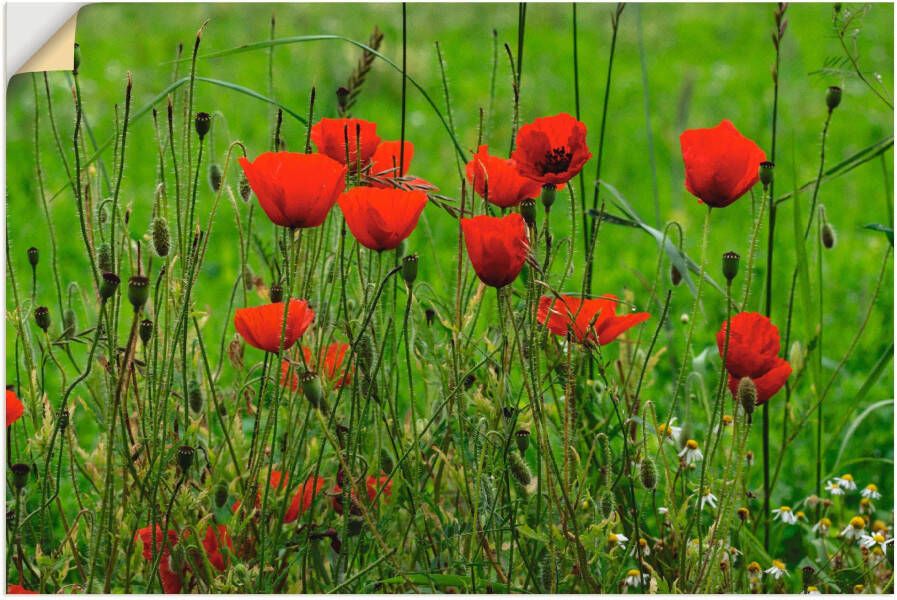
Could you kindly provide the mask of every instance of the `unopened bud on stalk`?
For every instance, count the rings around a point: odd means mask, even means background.
[[[202,391],[198,381],[194,379],[189,383],[188,396],[188,402],[191,409],[196,413],[201,413],[203,406],[203,400]]]
[[[523,199],[520,205],[520,213],[526,223],[530,227],[534,227],[536,223],[536,208],[534,199]]]
[[[320,380],[315,372],[308,371],[302,375],[301,380],[303,394],[312,406],[317,408],[320,407],[324,396]]]
[[[145,319],[140,322],[139,327],[139,336],[144,345],[148,343],[152,337],[154,330],[154,324],[152,320],[148,319]]]
[[[151,228],[153,248],[157,255],[161,257],[167,256],[170,250],[170,238],[168,225],[166,219],[162,217],[157,217],[153,219]]]
[[[178,464],[182,472],[185,473],[189,470],[193,463],[195,453],[195,449],[190,446],[180,446],[177,455]]]
[[[211,120],[212,118],[210,114],[203,112],[196,113],[194,121],[195,129],[201,141],[204,139],[205,135],[209,132],[211,125]]]
[[[50,315],[48,307],[41,306],[34,310],[34,317],[37,324],[45,333],[47,331],[51,323]]]
[[[412,254],[403,258],[402,263],[402,277],[408,287],[412,287],[416,279],[418,271],[418,255]]]
[[[73,74],[77,75],[81,62],[81,55],[80,44],[76,43],[74,44],[73,61]]]
[[[75,312],[70,308],[66,308],[63,313],[63,337],[69,338],[73,336],[76,328],[76,317]]]
[[[682,274],[679,269],[675,265],[671,265],[670,273],[670,277],[671,281],[674,286],[678,286],[681,282],[682,278]]]
[[[99,290],[100,296],[103,301],[107,300],[114,295],[120,283],[120,278],[116,274],[109,272],[104,272],[102,275],[102,279]]]
[[[64,432],[68,426],[69,422],[69,412],[67,409],[61,408],[57,414],[57,427],[60,432]]]
[[[347,88],[343,87],[339,87],[336,92],[336,93],[340,114],[345,114],[347,108],[348,100],[350,92]]]
[[[269,298],[272,303],[277,303],[283,301],[283,287],[279,284],[273,284],[269,290]]]
[[[141,275],[136,275],[129,278],[128,285],[128,297],[135,311],[140,310],[147,301],[149,294],[149,279]]]
[[[244,201],[248,201],[252,192],[251,187],[245,174],[241,174],[239,181],[239,192],[241,197]]]
[[[216,486],[214,493],[214,500],[216,508],[222,508],[227,503],[228,497],[228,490],[227,485],[224,481],[220,481]]]
[[[837,241],[835,230],[829,222],[825,222],[822,226],[821,233],[821,242],[826,249],[832,249],[835,245]]]
[[[555,200],[556,196],[556,186],[552,184],[547,184],[543,186],[542,191],[541,199],[542,203],[545,209],[548,213]]]
[[[525,454],[528,448],[531,434],[529,430],[525,429],[519,429],[515,434],[515,441],[518,449],[521,455]]]
[[[730,251],[723,254],[722,263],[722,270],[727,282],[731,283],[738,274],[740,257],[735,251]]]
[[[750,377],[744,377],[740,379],[737,389],[737,399],[747,414],[749,424],[751,421],[751,416],[756,405],[757,397],[757,392],[756,385]]]
[[[657,471],[656,466],[653,460],[650,456],[645,456],[640,465],[640,479],[644,487],[649,490],[653,490],[656,486],[657,482]]]
[[[760,163],[758,172],[759,178],[764,188],[768,187],[774,180],[774,170],[775,166],[773,162],[769,161],[765,161]]]
[[[840,105],[842,96],[842,88],[836,86],[832,86],[828,88],[826,95],[826,104],[830,112],[832,111]]]
[[[99,269],[104,272],[108,272],[113,270],[111,255],[111,248],[109,244],[104,242],[99,245],[97,249],[97,260]]]
[[[12,465],[10,468],[13,474],[13,484],[17,490],[21,490],[27,484],[30,471],[30,467],[26,464],[20,463]]]
[[[32,267],[37,267],[39,260],[39,250],[35,247],[31,247],[27,249],[27,254],[29,262]]]
[[[518,453],[512,452],[508,452],[508,466],[511,474],[520,485],[526,487],[532,482],[532,475],[528,466],[522,457]]]
[[[223,179],[223,173],[220,166],[216,163],[211,163],[209,170],[209,182],[210,186],[214,192],[218,192],[221,187]]]

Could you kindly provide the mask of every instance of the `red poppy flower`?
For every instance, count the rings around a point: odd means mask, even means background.
[[[325,487],[325,480],[320,477],[309,476],[307,480],[297,488],[282,522],[289,523],[294,521],[311,507],[313,501],[317,495]]]
[[[468,255],[477,275],[485,284],[498,288],[509,284],[515,280],[522,268],[527,256],[529,247],[527,229],[523,217],[518,213],[513,213],[503,217],[480,216],[461,219],[461,226]]]
[[[237,309],[234,318],[234,322],[237,332],[252,346],[258,349],[277,354],[279,348],[284,314],[284,302],[278,302],[256,307]],[[287,312],[286,325],[282,349],[287,350],[301,337],[313,320],[315,314],[309,307],[305,300],[292,299]]]
[[[378,146],[371,159],[370,175],[382,179],[392,179],[404,175],[408,172],[414,153],[414,145],[409,141],[404,141],[404,155],[401,151],[402,145],[400,141],[383,141]],[[402,160],[402,168],[399,170],[399,165],[400,157]]]
[[[308,154],[288,152],[266,152],[257,157],[253,163],[241,157],[239,161],[249,183],[258,198],[259,204],[271,221],[278,225],[293,228],[309,228],[321,225],[345,186],[346,166],[323,154]]]
[[[25,588],[21,585],[17,584],[9,584],[7,587],[7,594],[38,594],[38,592],[32,591]]]
[[[609,295],[599,298],[582,300],[579,296],[563,295],[558,300],[545,295],[540,299],[537,316],[539,322],[547,326],[552,333],[563,336],[570,330],[575,341],[581,344],[605,345],[613,341],[625,331],[647,320],[651,315],[646,312],[632,313],[616,316],[618,301],[615,296]]]
[[[347,373],[344,377],[342,367],[346,354],[350,348],[349,343],[343,343],[335,342],[328,345],[322,352],[316,364],[316,368],[317,372],[323,375],[328,379],[335,382],[335,387],[340,387],[345,384],[351,382],[351,373]],[[307,364],[314,365],[311,349],[307,347],[303,347],[303,353]]]
[[[228,562],[227,556],[221,552],[225,545],[233,552],[233,544],[225,525],[221,524],[214,525],[216,526],[209,525],[206,531],[205,537],[202,544],[211,564],[219,571],[224,571]]]
[[[178,540],[177,532],[173,530],[168,530],[168,545],[165,546],[161,527],[157,524],[155,527],[147,526],[137,530],[134,537],[135,540],[140,539],[143,544],[142,555],[145,560],[153,560],[153,536],[153,532],[155,532],[155,551],[164,555],[170,553],[170,547],[175,545]]]
[[[755,312],[743,312],[731,317],[731,328],[726,355],[726,368],[729,375],[728,386],[735,396],[741,378],[748,377],[752,379],[757,389],[757,405],[765,403],[784,386],[792,371],[790,364],[778,356],[780,349],[780,338],[778,328],[765,316]],[[727,324],[725,321],[717,334],[717,344],[721,357],[725,346]]]
[[[579,173],[591,155],[586,143],[586,126],[568,114],[562,113],[554,116],[538,118],[520,128],[517,134],[515,149],[511,158],[515,160],[520,175],[537,181],[543,184],[559,185],[565,183]]]
[[[383,498],[387,498],[391,497],[393,480],[390,477],[381,471],[380,477],[376,477],[372,475],[368,476],[366,480],[366,485],[368,497],[370,502],[373,502],[381,488],[380,496]]]
[[[166,553],[161,557],[159,565],[159,574],[162,584],[162,589],[165,594],[180,594],[182,587],[182,583],[180,575],[173,569],[171,555]]]
[[[316,146],[319,152],[328,156],[334,160],[343,164],[347,164],[347,154],[349,170],[354,172],[357,165],[366,166],[380,144],[380,139],[376,133],[376,124],[365,120],[348,118],[344,119],[335,119],[323,118],[311,128],[311,140]],[[348,153],[346,146],[348,139]]]
[[[466,167],[466,176],[476,193],[487,201],[503,208],[514,207],[525,199],[538,197],[541,191],[541,184],[537,181],[520,175],[515,160],[488,155],[488,146],[482,144]]]
[[[680,145],[685,165],[686,185],[687,190],[702,202],[712,207],[724,207],[734,202],[748,191],[759,179],[759,165],[766,160],[766,154],[753,141],[741,135],[730,121],[724,119],[720,124],[712,128],[686,130],[680,136]]]
[[[11,425],[22,416],[24,412],[24,408],[22,403],[16,394],[12,389],[6,388],[6,425],[9,426]]]
[[[379,251],[394,249],[412,233],[428,201],[427,194],[422,191],[408,191],[396,189],[382,189],[360,186],[343,193],[338,201],[348,226],[358,242],[370,249]]]

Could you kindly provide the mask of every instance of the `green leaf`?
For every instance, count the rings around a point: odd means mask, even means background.
[[[851,423],[847,430],[840,446],[834,466],[831,470],[837,471],[841,461],[843,454],[847,447],[854,433],[863,421],[874,411],[887,406],[893,407],[894,401],[891,399],[878,402],[868,407],[856,418]]]
[[[894,245],[893,232],[893,228],[880,224],[866,224],[863,228],[875,231],[879,231],[884,233],[892,246]]]

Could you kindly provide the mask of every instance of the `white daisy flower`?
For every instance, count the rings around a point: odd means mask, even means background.
[[[772,576],[776,580],[780,579],[784,576],[789,576],[785,565],[782,561],[778,560],[772,560],[772,566],[765,570],[764,572]]]
[[[717,497],[711,492],[709,487],[705,487],[702,495],[700,499],[700,508],[702,511],[705,505],[709,505],[714,510],[717,506]]]
[[[865,522],[863,518],[859,516],[855,516],[850,521],[848,525],[841,531],[840,536],[848,540],[855,540],[859,539],[866,534],[865,526]]]
[[[676,417],[673,417],[668,424],[666,422],[658,424],[656,431],[659,437],[664,440],[673,443],[678,446],[680,444],[682,428],[673,425],[676,421]]]
[[[836,477],[835,481],[827,481],[825,487],[826,491],[835,496],[841,496],[845,494],[844,490],[841,486],[837,478]]]
[[[859,510],[860,514],[867,514],[872,515],[875,510],[875,506],[869,498],[864,497],[860,499]]]
[[[774,517],[774,520],[780,520],[786,524],[792,525],[797,523],[797,518],[795,514],[789,506],[784,505],[779,508],[771,511]]]
[[[628,587],[640,587],[647,582],[651,575],[642,573],[636,569],[629,569],[624,580],[624,585]]]
[[[753,561],[747,565],[747,569],[749,577],[752,583],[756,584],[760,582],[762,578],[763,572],[759,563],[755,561]]]
[[[823,536],[827,535],[832,524],[831,520],[827,517],[823,517],[812,527],[812,531],[818,533]]]
[[[669,509],[664,506],[662,506],[657,508],[657,512],[661,515],[666,515],[669,513]]]
[[[734,419],[732,415],[723,415],[721,418],[721,422],[714,429],[714,433],[719,433],[719,432],[731,427],[734,423]]]
[[[886,545],[893,543],[893,538],[887,539],[880,533],[875,533],[871,535],[864,534],[860,537],[859,544],[862,547],[870,550],[876,547],[880,548],[883,554],[887,550]]]
[[[640,553],[642,557],[648,557],[651,553],[650,546],[645,538],[639,538],[637,545],[633,545],[630,555],[637,557]]]
[[[861,492],[862,498],[867,498],[871,500],[876,500],[881,498],[881,495],[877,487],[874,483],[869,483]]]
[[[627,537],[622,534],[610,533],[608,536],[608,544],[612,546],[619,547],[625,547],[626,543],[629,541]]]
[[[853,491],[857,489],[854,479],[851,474],[845,474],[840,477],[836,477],[835,480],[842,488],[848,491]]]
[[[703,455],[699,448],[698,442],[692,439],[688,439],[685,446],[678,455],[684,459],[686,466],[703,460]]]
[[[804,594],[813,595],[818,595],[821,593],[820,592],[816,586],[807,586],[806,591],[805,589]]]

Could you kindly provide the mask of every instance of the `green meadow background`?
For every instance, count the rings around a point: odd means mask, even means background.
[[[714,126],[725,117],[769,152],[772,93],[772,4],[627,5],[621,20],[607,122],[602,178],[616,187],[649,225],[677,220],[686,232],[685,250],[697,259],[704,209],[684,188],[678,133],[687,128]],[[177,44],[191,48],[199,25],[207,19],[200,56],[269,38],[272,14],[276,17],[275,37],[333,33],[366,43],[375,24],[384,34],[381,52],[401,64],[401,4],[96,4],[80,11],[77,34],[82,51],[81,79],[86,118],[97,144],[114,136],[115,105],[122,106],[127,71],[132,74],[134,110],[152,101],[172,81]],[[517,52],[518,4],[408,4],[408,72],[446,113],[435,42],[443,53],[456,135],[468,155],[475,146],[480,108],[488,114],[486,140],[495,153],[509,152],[513,95],[504,42]],[[893,112],[853,76],[815,73],[842,50],[832,30],[831,4],[793,4],[787,10],[788,27],[782,51],[776,191],[781,194],[816,176],[827,86],[844,86],[844,100],[833,116],[827,149],[828,166],[893,134]],[[819,197],[838,236],[838,245],[823,256],[824,368],[829,375],[845,353],[870,299],[889,241],[863,225],[892,222],[893,151],[842,177],[823,183]],[[7,222],[12,262],[23,297],[31,290],[26,248],[39,247],[37,303],[51,306],[56,329],[60,320],[51,278],[48,235],[35,179],[32,75],[14,77],[7,91]],[[520,108],[522,123],[548,113],[575,112],[571,4],[527,5]],[[894,397],[892,364],[861,399],[857,397],[872,367],[893,341],[893,281],[891,264],[865,334],[825,403],[826,467],[831,469],[847,428],[870,404]],[[273,51],[273,98],[303,116],[312,86],[317,88],[316,117],[336,115],[335,90],[346,81],[362,51],[336,40],[283,45]],[[596,293],[632,294],[637,306],[659,316],[660,308],[649,295],[658,258],[655,241],[639,229],[603,224],[597,251]],[[194,109],[214,113],[213,160],[221,165],[228,142],[242,140],[252,156],[269,149],[272,106],[233,91],[198,82]],[[592,151],[596,154],[610,43],[611,4],[578,5],[581,112]],[[453,145],[434,110],[410,83],[407,98],[407,137],[416,147],[411,172],[436,184],[447,197],[459,198],[460,183]],[[43,114],[41,152],[47,191],[57,194],[50,205],[59,240],[59,266],[64,287],[74,280],[88,293],[89,279],[73,200]],[[221,207],[196,297],[199,309],[208,311],[212,340],[233,323],[221,318],[240,263],[231,208]],[[893,506],[893,409],[872,411],[853,435],[842,461],[861,485],[874,481],[885,492],[880,507]],[[149,114],[131,124],[121,197],[131,210],[129,232],[136,239],[146,239],[156,182],[157,147]],[[421,297],[449,297],[458,235],[455,220],[431,204],[407,246],[420,255]],[[395,70],[377,59],[352,115],[375,121],[382,139],[399,139],[401,78]],[[878,74],[889,93],[893,88],[894,6],[875,3],[861,21],[856,41],[864,74]],[[686,329],[678,317],[690,309],[692,297],[684,284],[674,290],[670,324],[657,345],[667,358],[642,394],[665,414],[673,381],[672,356],[680,355]],[[814,424],[811,420],[787,454],[773,502],[795,504],[814,490]],[[198,75],[227,81],[268,96],[268,52],[263,50],[198,61]],[[709,249],[711,276],[721,281],[718,256],[730,249],[746,255],[751,222],[750,195],[728,208],[714,212]],[[784,330],[787,289],[796,258],[790,200],[778,211],[774,321]],[[61,138],[70,141],[73,124],[70,74],[56,72],[49,77]],[[799,384],[787,413],[783,393],[773,399],[772,445],[778,449],[783,418],[797,419],[813,401],[808,380]],[[724,299],[710,291],[696,332],[695,355],[710,347],[724,315]],[[282,132],[289,150],[301,149],[307,132],[301,123],[285,115]],[[550,218],[558,239],[569,229],[569,197],[561,193]],[[14,330],[7,324],[7,382],[15,382]],[[807,346],[801,304],[797,304],[795,337]],[[211,189],[200,187],[199,214],[212,205]],[[498,44],[494,98],[490,103],[495,31]],[[589,204],[595,158],[585,168]],[[79,301],[74,304],[81,326],[89,315]],[[765,264],[765,242],[758,255],[758,283]],[[583,263],[580,233],[573,260]],[[111,150],[102,155],[107,169],[113,168]],[[239,171],[231,167],[226,180],[234,185]],[[761,475],[755,466],[752,483],[756,489]],[[759,457],[759,435],[750,444]],[[7,309],[14,308],[7,282]],[[801,196],[805,219],[809,196]]]

